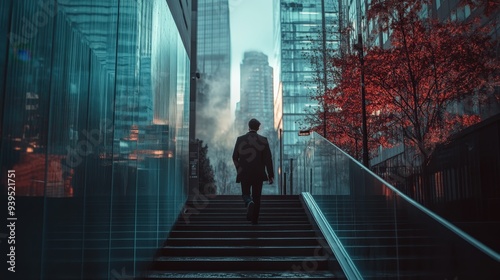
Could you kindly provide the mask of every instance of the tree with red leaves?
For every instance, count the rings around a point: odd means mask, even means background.
[[[324,135],[326,124],[326,138],[354,157],[360,159],[362,149],[361,108],[359,105],[359,87],[340,87],[339,84],[360,85],[359,61],[356,56],[343,54],[340,50],[335,50],[327,49],[325,53],[319,45],[304,52],[304,56],[309,59],[312,65],[314,78],[310,85],[315,89],[312,93],[312,99],[316,100],[319,106],[308,108],[310,115],[305,119],[305,123],[301,123],[304,128],[310,128],[312,125],[312,129],[321,135]],[[348,37],[350,30],[351,29],[347,28],[343,30],[339,30],[327,29],[328,37]],[[379,146],[379,133],[375,133],[370,139],[369,146],[372,151]],[[307,38],[312,41],[322,41],[317,38]],[[317,35],[320,39],[323,35]]]
[[[315,127],[312,129],[322,135],[324,118],[326,118],[326,138],[357,159],[361,159],[362,149],[362,115],[360,93],[360,73],[359,60],[356,55],[339,55],[337,52],[334,56],[329,56],[328,64],[331,65],[327,68],[334,74],[330,76],[329,83],[330,87],[324,89],[318,86],[317,91],[313,97],[321,105],[316,108],[316,114],[311,115],[314,116],[307,120]],[[387,138],[374,129],[369,130],[370,135],[368,145],[370,150],[374,150],[380,145],[387,146]],[[380,118],[369,118],[369,127],[379,127]],[[369,113],[375,111],[372,104],[367,104]],[[316,79],[317,82],[322,83],[321,79]]]
[[[364,65],[367,108],[369,146],[372,151],[379,145],[387,147],[399,142],[404,138],[405,144],[414,148],[419,158],[418,163],[423,166],[427,164],[436,145],[447,140],[450,135],[481,119],[474,112],[456,108],[471,102],[482,103],[494,87],[499,85],[499,76],[500,64],[495,55],[494,43],[488,34],[490,30],[488,26],[480,26],[477,21],[459,22],[453,21],[441,22],[420,15],[424,4],[430,4],[430,1],[394,0],[372,0],[367,19],[377,22],[379,27],[378,32],[390,33],[390,47],[384,48],[374,46],[365,48]],[[343,148],[350,147],[360,142],[361,113],[360,80],[360,64],[358,54],[352,53],[330,59],[330,63],[340,69],[333,88],[327,90],[325,96],[319,96],[328,106],[328,120],[331,124],[332,140]]]
[[[485,15],[488,16],[499,10],[500,10],[500,1],[498,0],[460,0],[459,5],[461,6],[465,6],[467,5],[472,9],[478,8],[483,9]]]

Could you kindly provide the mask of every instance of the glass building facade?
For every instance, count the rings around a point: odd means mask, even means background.
[[[215,183],[201,183],[201,192],[209,192],[214,191],[219,194],[231,194],[238,190],[234,181],[235,173],[231,159],[234,137],[228,136],[231,131],[232,123],[231,102],[231,43],[230,20],[229,0],[197,0],[197,14],[196,71],[200,77],[196,81],[196,104],[195,139],[201,140],[201,145],[207,145],[207,156],[213,169]]]
[[[220,143],[221,138],[225,138],[224,132],[228,129],[227,119],[231,119],[230,103],[231,97],[230,91],[231,71],[231,44],[229,10],[229,5],[228,0],[198,0],[197,21],[198,21],[197,32],[197,71],[200,75],[197,85],[197,102],[196,109],[197,113],[196,126],[196,138],[203,140],[210,145]]]
[[[282,0],[280,8],[280,20],[279,24],[281,35],[280,50],[281,48],[280,69],[282,88],[283,136],[284,172],[287,172],[289,160],[299,154],[302,140],[298,135],[299,131],[310,127],[307,120],[314,112],[310,109],[318,106],[318,102],[310,98],[317,92],[318,84],[316,80],[316,71],[310,59],[311,53],[325,48],[332,50],[339,49],[339,37],[338,32],[340,19],[339,0],[316,0],[296,1]]]
[[[161,246],[186,199],[189,115],[190,60],[188,34],[191,12],[190,1],[80,0],[9,0],[0,2],[0,36],[4,39],[0,45],[0,172],[3,210],[15,224],[15,273],[11,279],[131,279],[139,274]],[[6,239],[1,239],[2,264],[13,259],[4,253],[8,251]],[[0,238],[11,235],[4,226]],[[13,202],[7,212],[7,200]]]

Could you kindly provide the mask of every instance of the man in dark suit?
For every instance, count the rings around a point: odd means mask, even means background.
[[[242,193],[242,197],[247,208],[247,220],[252,221],[252,224],[257,224],[260,210],[261,196],[263,181],[268,181],[272,185],[274,178],[274,173],[271,152],[267,138],[256,133],[260,127],[260,122],[255,119],[251,119],[248,124],[249,128],[249,132],[244,135],[238,137],[234,149],[232,157],[235,166],[237,170],[237,175],[236,182],[241,183]]]

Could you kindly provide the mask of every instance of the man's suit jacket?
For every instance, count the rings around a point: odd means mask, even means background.
[[[267,138],[260,135],[255,131],[250,131],[246,134],[238,137],[234,149],[232,157],[235,166],[237,170],[237,175],[236,182],[256,180],[267,181],[269,176],[274,178],[274,173],[271,152]]]

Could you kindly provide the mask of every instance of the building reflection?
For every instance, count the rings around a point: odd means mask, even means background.
[[[19,229],[29,237],[19,236],[19,253],[31,266],[23,268],[19,279],[105,279],[115,271],[140,272],[139,260],[152,256],[173,223],[187,197],[186,189],[189,129],[190,1],[162,0],[146,1],[124,0],[97,1],[85,0],[9,0],[0,2],[0,35],[11,40],[0,46],[0,188],[3,194],[8,193],[5,177],[7,170],[16,170],[16,201],[19,205],[19,217],[29,228]]]

